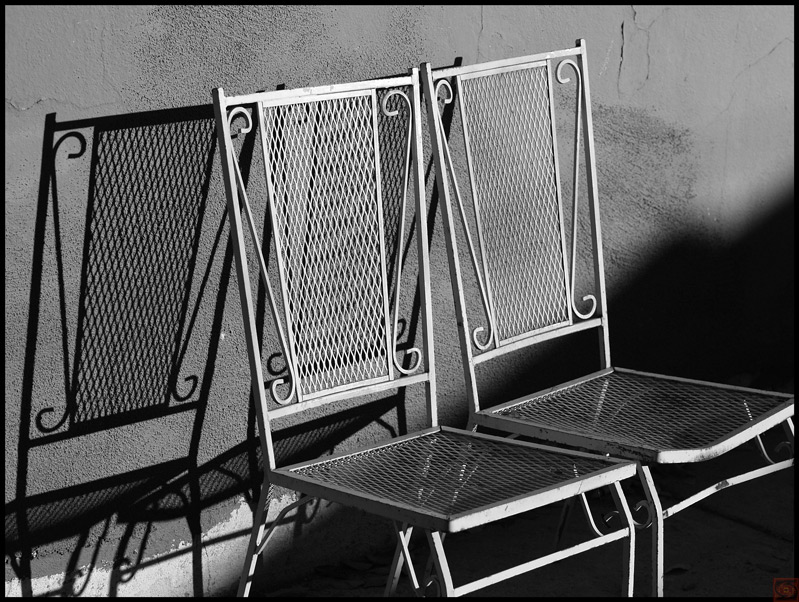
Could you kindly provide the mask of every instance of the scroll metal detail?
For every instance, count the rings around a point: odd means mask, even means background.
[[[35,422],[39,431],[43,433],[51,433],[61,428],[69,417],[73,416],[75,409],[74,395],[70,387],[69,370],[68,341],[66,329],[66,307],[62,297],[61,311],[64,328],[64,339],[63,343],[65,388],[67,400],[63,416],[52,426],[45,426],[44,417],[55,412],[55,408],[47,407],[38,412],[35,418]],[[85,137],[80,132],[67,132],[54,144],[52,154],[52,162],[51,180],[53,199],[53,226],[57,240],[56,249],[56,260],[61,265],[60,244],[60,229],[58,217],[58,208],[55,169],[55,157],[62,143],[69,138],[73,138],[77,140],[80,146],[78,150],[68,154],[67,158],[73,159],[81,157],[86,152],[87,144]],[[63,270],[59,264],[58,275],[62,279]],[[63,292],[63,282],[60,288]]]
[[[275,379],[270,386],[270,391],[274,400],[281,405],[289,405],[296,394],[296,371],[294,362],[278,313],[274,295],[262,251],[261,243],[257,234],[241,172],[238,160],[232,148],[231,150],[237,185],[241,193],[248,226],[256,250],[261,276],[267,291],[271,310],[276,324],[281,345],[286,358],[286,362],[289,373],[290,389],[286,397],[280,397],[276,387],[286,382],[284,378]],[[251,131],[253,126],[252,115],[242,107],[235,107],[228,115],[229,128],[237,117],[243,117],[247,123],[238,133],[245,134]]]
[[[793,423],[789,417],[782,425],[786,435],[786,440],[782,441],[775,446],[773,453],[778,454],[787,451],[788,458],[794,457],[794,440]],[[768,464],[777,464],[779,460],[774,460],[766,450],[765,445],[760,434],[755,436],[755,441],[759,451]],[[748,403],[744,401],[744,408],[749,420],[753,422],[753,417],[750,409]]]
[[[443,142],[442,147],[444,151],[447,168],[450,174],[461,218],[466,235],[471,259],[477,278],[483,305],[488,321],[488,336],[482,344],[478,339],[478,334],[485,331],[483,326],[476,327],[472,332],[472,341],[477,348],[482,351],[487,350],[494,340],[495,329],[493,312],[489,302],[481,271],[479,267],[461,196],[451,158],[449,147],[439,113],[436,120],[440,138]],[[448,94],[446,98],[442,98],[445,105],[453,102],[454,94],[450,84],[445,78],[436,83],[434,92],[437,99],[441,89],[445,88]]]
[[[641,500],[633,507],[633,511],[636,512],[645,511],[645,517],[643,521],[636,520],[633,516],[632,520],[633,526],[637,529],[641,530],[649,528],[653,523],[653,516],[650,504],[648,500]],[[619,510],[613,510],[604,515],[603,519],[606,525],[609,525],[613,519],[620,516]]]
[[[579,318],[586,320],[593,316],[597,307],[596,297],[592,294],[588,294],[582,297],[582,301],[591,301],[591,309],[585,313],[578,310],[574,302],[575,294],[576,253],[577,231],[578,194],[579,173],[579,159],[582,116],[582,80],[580,70],[575,62],[570,59],[565,59],[558,64],[556,71],[556,79],[561,85],[570,82],[570,78],[564,77],[562,70],[567,65],[572,67],[577,77],[577,103],[575,129],[574,162],[573,191],[572,218],[571,288],[571,298],[572,310]]]
[[[406,139],[406,147],[401,204],[400,211],[399,235],[396,244],[401,245],[404,240],[406,203],[409,181],[411,153],[412,105],[407,95],[402,90],[391,90],[383,98],[381,102],[381,110],[386,117],[393,117],[399,115],[399,109],[389,110],[387,103],[390,98],[397,96],[403,99],[407,105],[408,111],[408,125]],[[408,349],[406,353],[415,355],[415,360],[409,369],[403,368],[397,358],[397,345],[399,304],[401,284],[402,253],[397,252],[396,257],[396,265],[395,270],[397,282],[395,289],[392,344],[393,342],[392,357],[394,367],[403,374],[409,375],[417,370],[421,362],[421,352],[419,348],[415,347]]]

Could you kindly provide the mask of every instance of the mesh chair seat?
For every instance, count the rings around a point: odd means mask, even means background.
[[[382,515],[397,520],[413,517],[415,524],[447,532],[455,532],[570,497],[577,491],[587,491],[635,474],[636,464],[585,454],[570,454],[537,445],[441,426],[379,446],[319,461],[315,460],[276,470],[272,482],[316,496],[352,505],[354,500],[374,511],[374,505],[382,507]]]
[[[754,423],[761,422],[763,430],[785,419],[783,414],[791,412],[793,401],[784,395],[668,378],[616,369],[612,371],[602,371],[591,377],[538,394],[520,401],[483,411],[484,415],[523,422],[538,429],[545,439],[568,443],[575,435],[588,441],[602,441],[630,453],[635,453],[642,459],[664,462],[670,461],[670,452],[689,452],[672,454],[683,461],[706,459],[728,450],[724,443],[741,430],[752,428]]]

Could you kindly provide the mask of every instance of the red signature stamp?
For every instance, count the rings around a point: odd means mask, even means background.
[[[799,579],[795,578],[774,578],[773,587],[773,598],[774,602],[799,602]]]

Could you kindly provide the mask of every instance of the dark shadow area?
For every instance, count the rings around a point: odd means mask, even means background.
[[[79,595],[70,576],[92,527],[104,521],[107,533],[111,516],[138,497],[185,472],[196,484],[197,454],[220,331],[221,311],[211,330],[204,367],[198,373],[183,376],[185,355],[194,335],[198,305],[208,283],[209,273],[198,274],[197,259],[216,145],[213,115],[210,105],[57,123],[53,113],[46,116],[38,202],[34,236],[31,286],[20,417],[15,499],[5,505],[6,531],[5,547],[26,596],[30,596],[32,547],[76,535],[79,541],[71,555],[60,594]],[[152,422],[186,411],[192,413],[188,447],[181,458],[31,496],[28,489],[42,489],[42,477],[33,466],[32,454],[58,453],[58,443],[122,427],[153,430]],[[60,341],[62,373],[62,407],[53,407],[52,391],[42,388],[58,369],[48,363],[47,337]],[[107,458],[86,456],[59,459],[89,475],[109,471]],[[60,205],[58,176],[65,174],[83,181],[69,189],[86,204]],[[199,505],[185,517],[199,542]],[[230,269],[229,258],[221,273],[219,298],[223,300]],[[77,239],[74,217],[85,207],[82,241]],[[196,301],[192,308],[192,283],[201,278]],[[81,266],[78,287],[73,277],[75,265]],[[82,168],[68,163],[83,158]],[[58,150],[66,141],[72,152]],[[57,299],[57,317],[50,301]],[[219,229],[212,256],[222,235]],[[73,220],[60,219],[69,212]],[[199,498],[195,484],[192,498]]]
[[[767,203],[775,209],[754,224],[736,240],[726,245],[713,246],[704,240],[689,237],[675,242],[656,258],[640,276],[615,293],[610,290],[611,343],[615,365],[769,389],[791,392],[794,370],[794,195],[792,187]]]
[[[716,245],[697,237],[686,237],[673,243],[654,258],[640,274],[618,290],[608,289],[612,365],[632,369],[790,393],[794,386],[794,204],[792,190],[768,204],[776,208],[729,245]],[[588,331],[519,351],[508,356],[507,367],[513,371],[512,378],[495,379],[481,390],[492,405],[558,384],[600,368],[597,333]],[[606,256],[614,252],[606,247]]]

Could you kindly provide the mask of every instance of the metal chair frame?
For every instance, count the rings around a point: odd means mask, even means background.
[[[248,596],[257,560],[285,513],[319,497],[394,520],[397,545],[385,592],[393,595],[404,564],[417,595],[434,581],[446,595],[461,595],[612,541],[626,540],[623,550],[624,593],[633,594],[635,528],[619,482],[636,476],[637,462],[569,451],[438,425],[432,327],[426,210],[423,188],[419,70],[415,67],[407,76],[347,84],[228,97],[220,87],[213,92],[216,121],[255,405],[265,466],[264,477],[238,593]],[[571,547],[461,586],[454,585],[443,546],[444,535],[501,519],[609,486],[622,519],[622,528]],[[273,421],[331,402],[421,384],[425,386],[428,428],[356,450],[288,466],[278,466],[272,440]],[[392,327],[384,254],[378,126],[378,104],[384,117],[407,116],[403,211],[410,173],[414,182],[419,294],[423,332],[421,349],[411,349],[415,364],[407,369],[396,357],[396,308]],[[272,287],[231,136],[233,120],[245,119],[244,133],[258,124],[266,174],[268,203],[280,281],[282,311]],[[290,382],[273,381],[271,402],[267,398],[250,281],[245,231],[249,235],[288,367]],[[347,371],[365,356],[308,359],[313,342],[324,339],[344,311],[354,325],[370,324],[380,332],[370,356],[380,366],[377,375]],[[356,281],[356,304],[331,292],[317,306],[302,287],[318,284],[311,269],[299,277],[295,254],[329,262],[333,288],[351,276],[335,258],[351,252],[349,242],[364,243],[357,258],[371,261],[371,280]],[[341,210],[349,213],[336,227],[312,231],[301,219],[313,202],[331,202],[336,206],[320,213],[328,217]],[[300,492],[301,499],[285,508],[267,530],[268,490],[274,484]],[[412,566],[408,543],[415,527],[425,532],[431,556],[421,580]],[[356,223],[356,212],[372,225],[371,236]],[[294,227],[301,228],[302,244],[291,245]],[[288,161],[296,159],[314,167],[308,171]],[[390,110],[386,103],[391,96],[402,107]],[[401,257],[399,253],[395,278],[399,289]],[[317,119],[315,128],[301,129],[311,119]],[[370,304],[358,296],[369,289]],[[404,239],[404,221],[401,217],[399,240]],[[276,387],[291,387],[284,397]]]
[[[663,520],[722,489],[793,466],[793,395],[634,371],[613,366],[611,360],[592,118],[585,41],[581,39],[574,48],[499,61],[434,70],[425,62],[421,68],[433,145],[439,195],[442,199],[448,256],[472,429],[481,426],[549,442],[640,461],[639,474],[647,500],[635,508],[646,507],[650,516],[638,528],[652,527],[653,563],[653,595],[663,596]],[[590,329],[598,329],[601,371],[488,408],[481,408],[475,366],[522,348]],[[757,443],[768,466],[718,482],[666,509],[661,505],[648,464],[688,463],[712,459],[753,439]],[[577,98],[575,128],[571,247],[571,265],[564,226],[553,95],[553,74],[560,84],[570,81],[563,72],[567,66],[576,74]],[[581,140],[584,147],[595,293],[581,297],[592,305],[588,311],[579,310],[575,301],[575,260],[577,251],[578,193]],[[474,245],[438,103],[449,103],[458,98],[466,157],[463,180],[467,181],[478,244]],[[462,224],[488,330],[481,326],[470,331],[462,268],[457,245],[456,214]],[[497,240],[519,215],[509,213],[524,204],[534,205],[528,231],[537,232],[536,251],[525,255],[514,240]],[[791,459],[776,461],[766,452],[760,436],[768,429],[783,424]],[[674,428],[661,438],[643,422],[656,420],[656,412],[667,415],[687,433],[681,442]],[[514,258],[531,265],[537,281],[505,282]],[[493,87],[524,106],[506,107],[484,91]],[[540,169],[521,192],[516,184],[528,169]],[[514,311],[541,312],[519,327]],[[538,112],[526,122],[510,122],[531,106]],[[518,306],[493,294],[494,281],[505,287],[503,293]],[[548,232],[539,226],[548,210],[553,216]],[[615,419],[636,412],[641,421]],[[512,149],[507,156],[497,151],[501,146]],[[492,224],[486,224],[486,212],[492,211]],[[668,431],[663,419],[656,424]]]

